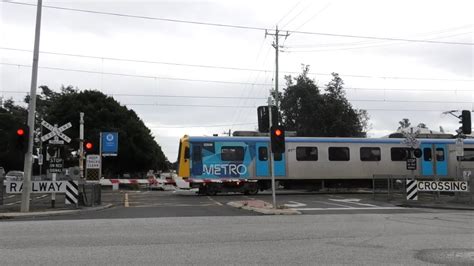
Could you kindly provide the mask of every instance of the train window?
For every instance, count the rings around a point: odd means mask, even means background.
[[[227,146],[223,146],[221,149],[221,160],[224,161],[243,161],[244,159],[244,149],[243,147]]]
[[[268,151],[267,147],[259,147],[258,151],[259,157],[259,161],[267,161],[268,159]]]
[[[436,160],[439,161],[444,161],[445,159],[444,153],[444,149],[440,148],[437,148],[436,151]]]
[[[469,161],[474,162],[474,149],[472,148],[465,148],[464,151],[464,156],[458,157],[458,161]]]
[[[202,161],[202,147],[199,145],[193,145],[192,154],[192,159],[194,162],[198,162]]]
[[[408,157],[409,151],[407,148],[403,148],[393,147],[395,148],[391,148],[391,160],[394,161],[406,161],[407,157]]]
[[[350,159],[349,148],[347,147],[329,147],[329,160],[332,161],[349,161]]]
[[[190,151],[189,147],[185,147],[184,156],[185,160],[186,160],[190,158]]]
[[[380,161],[381,159],[381,152],[380,148],[376,147],[361,147],[360,150],[360,157],[361,161]]]
[[[296,150],[296,157],[297,161],[317,161],[318,159],[318,151],[317,147],[297,147]]]
[[[431,148],[425,148],[424,147],[423,152],[424,161],[432,161],[432,157]]]

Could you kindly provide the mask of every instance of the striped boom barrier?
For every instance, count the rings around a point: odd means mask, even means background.
[[[414,180],[407,180],[406,184],[407,200],[417,200],[418,198],[417,194],[418,190],[417,185],[417,181],[413,179]]]
[[[65,199],[65,203],[68,204],[73,204],[77,205],[78,203],[79,196],[78,183],[77,181],[68,181],[66,188]]]

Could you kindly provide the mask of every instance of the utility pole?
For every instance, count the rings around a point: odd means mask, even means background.
[[[30,202],[31,179],[32,171],[32,162],[34,131],[35,122],[36,102],[37,73],[38,71],[39,54],[40,34],[41,22],[42,0],[38,0],[37,9],[35,34],[34,49],[32,70],[32,74],[29,105],[28,112],[28,118],[29,136],[28,149],[25,155],[24,164],[24,174],[23,187],[21,208],[21,212],[29,212]]]
[[[272,45],[275,49],[275,97],[274,95],[275,101],[275,105],[277,108],[278,111],[279,109],[279,96],[278,92],[279,68],[279,47],[280,49],[279,42],[279,37],[285,37],[285,40],[289,35],[288,31],[285,35],[280,35],[280,31],[276,25],[275,33],[269,33],[266,29],[265,34],[265,38],[267,35],[274,36],[275,36],[275,40],[273,44]]]
[[[83,181],[85,176],[84,173],[84,143],[83,145],[84,139],[84,113],[82,112],[80,112],[80,123],[79,142],[79,161],[80,177],[81,181]]]
[[[268,35],[275,36],[275,41],[272,45],[275,49],[275,85],[274,94],[275,104],[277,111],[277,115],[279,112],[279,93],[278,89],[279,59],[279,47],[280,49],[279,43],[280,31],[278,30],[278,26],[276,26],[275,33],[270,33],[265,29],[265,37]],[[271,176],[272,192],[273,208],[275,209],[277,208],[276,199],[276,190],[274,168],[274,154],[272,150],[270,153],[270,170]],[[268,98],[269,122],[269,131],[271,135],[271,130],[272,126],[278,126],[276,125],[272,125],[272,107],[273,105],[271,97]],[[285,35],[282,35],[286,38],[290,35],[287,31]]]

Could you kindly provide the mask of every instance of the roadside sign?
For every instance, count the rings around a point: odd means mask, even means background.
[[[52,157],[54,158],[50,158],[49,165],[49,172],[52,173],[61,173],[63,170],[63,159],[59,158],[58,158]]]
[[[118,132],[102,132],[101,135],[101,151],[103,156],[117,156],[118,150]]]
[[[31,181],[31,193],[64,193],[68,190],[66,189],[68,181]],[[22,193],[23,189],[23,181],[6,181],[5,183],[6,189],[6,193]]]
[[[89,169],[100,169],[101,164],[101,160],[100,155],[87,155],[86,160],[86,168]]]
[[[417,181],[417,185],[418,191],[435,191],[456,192],[469,192],[469,186],[467,181]]]
[[[416,170],[417,168],[417,163],[416,158],[407,158],[406,161],[406,169],[409,170]]]
[[[72,127],[72,124],[69,122],[58,128],[58,126],[56,123],[54,126],[43,120],[40,124],[51,131],[51,132],[41,137],[41,141],[45,142],[45,141],[49,140],[49,144],[64,144],[64,142],[70,143],[71,139],[66,135],[62,132]],[[53,138],[54,136],[54,140],[50,140],[49,139]],[[60,137],[63,140],[59,140]]]

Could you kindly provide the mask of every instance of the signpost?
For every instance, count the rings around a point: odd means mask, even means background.
[[[69,122],[65,124],[58,128],[58,126],[56,123],[54,126],[42,119],[41,125],[51,131],[47,134],[41,137],[42,142],[49,140],[48,144],[59,145],[63,145],[66,141],[66,143],[70,143],[71,139],[66,135],[62,132],[72,127],[72,124]],[[52,157],[50,160],[49,171],[52,175],[52,181],[55,182],[56,180],[56,174],[63,172],[63,160],[60,158]],[[53,191],[51,197],[51,203],[53,209],[55,206],[55,194]],[[57,157],[57,151],[55,155]]]
[[[101,152],[102,156],[117,156],[118,150],[118,132],[102,132],[101,135]]]
[[[50,159],[49,166],[49,172],[52,173],[62,173],[63,169],[63,160],[62,158],[58,158],[54,157]]]
[[[406,169],[409,170],[416,170],[417,168],[417,162],[416,158],[407,158],[406,163]]]
[[[89,169],[100,169],[101,163],[101,159],[100,155],[87,155],[86,160],[86,168]]]
[[[58,128],[58,125],[56,124],[53,126],[44,120],[41,123],[44,127],[50,130],[51,132],[41,137],[41,141],[46,142],[44,141],[48,140],[50,144],[54,144],[59,145],[64,144],[64,141],[68,143],[70,143],[71,139],[63,133],[62,132],[73,126],[70,122]],[[53,140],[49,140],[49,139],[54,138]],[[60,137],[63,140],[59,140]]]

